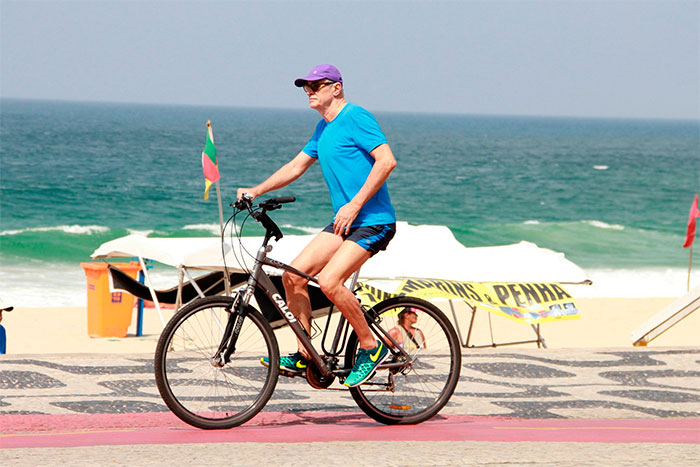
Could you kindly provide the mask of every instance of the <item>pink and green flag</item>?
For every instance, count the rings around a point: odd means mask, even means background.
[[[210,121],[207,121],[207,138],[204,150],[202,154],[202,166],[205,179],[205,187],[204,200],[208,200],[209,196],[209,190],[212,184],[219,180],[220,176],[218,168],[218,164],[216,156],[216,149],[214,145],[212,125]]]

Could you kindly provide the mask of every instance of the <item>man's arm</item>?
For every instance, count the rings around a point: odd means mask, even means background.
[[[362,207],[381,187],[386,181],[397,164],[392,151],[387,143],[383,143],[369,153],[376,160],[365,182],[362,187],[349,203],[340,208],[335,217],[334,226],[335,235],[339,235],[349,229]]]
[[[308,168],[312,166],[316,159],[301,151],[296,157],[279,169],[269,177],[265,181],[254,187],[248,188],[239,188],[237,191],[237,198],[241,199],[244,193],[257,197],[268,192],[281,188],[288,185],[305,173]]]

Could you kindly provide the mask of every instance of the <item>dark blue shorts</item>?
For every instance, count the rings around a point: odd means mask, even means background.
[[[391,224],[356,227],[350,228],[347,234],[342,235],[343,239],[352,241],[356,243],[366,250],[370,252],[372,256],[380,251],[385,250],[389,243],[396,233],[396,223]],[[333,234],[335,229],[332,222],[322,231]]]

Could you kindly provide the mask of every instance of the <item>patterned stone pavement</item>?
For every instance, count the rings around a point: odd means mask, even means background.
[[[619,349],[601,350],[559,349],[511,349],[464,350],[461,379],[453,398],[442,413],[449,414],[517,417],[527,419],[612,419],[700,417],[700,349],[686,348],[670,349]],[[152,355],[81,355],[30,356],[0,355],[0,414],[142,413],[167,411],[155,387]],[[347,392],[314,390],[302,379],[281,377],[274,395],[265,411],[299,412],[303,411],[358,412],[357,407]]]

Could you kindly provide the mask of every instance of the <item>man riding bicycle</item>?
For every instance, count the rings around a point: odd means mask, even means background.
[[[358,335],[360,346],[354,367],[343,384],[354,387],[368,380],[377,368],[390,354],[384,345],[373,337],[356,297],[343,283],[373,255],[386,248],[395,233],[395,214],[385,182],[396,165],[396,161],[384,135],[375,119],[368,111],[345,100],[342,75],[334,65],[318,65],[312,69],[306,77],[296,79],[294,83],[306,92],[310,108],[315,109],[322,117],[312,137],[299,154],[257,186],[249,188],[239,188],[236,195],[240,199],[246,194],[253,198],[288,185],[300,177],[318,160],[330,194],[335,215],[332,222],[308,244],[290,265],[312,276],[317,276],[320,288],[342,313]],[[307,289],[307,279],[285,272],[283,278],[288,307],[309,334],[311,327],[311,307]],[[299,375],[309,365],[309,356],[300,342],[297,353],[280,358],[280,368]]]

